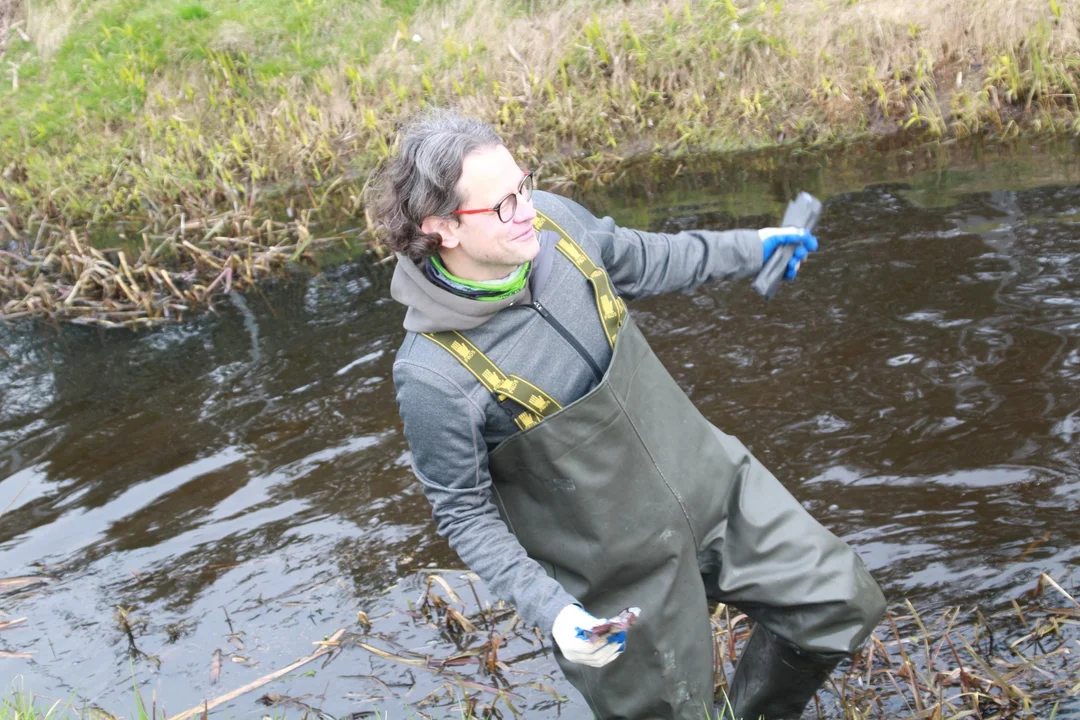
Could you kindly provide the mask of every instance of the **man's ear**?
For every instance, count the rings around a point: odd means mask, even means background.
[[[420,227],[423,233],[428,235],[436,233],[440,235],[441,239],[441,246],[445,248],[455,248],[459,243],[453,230],[455,225],[449,218],[437,216],[428,216],[422,222]]]

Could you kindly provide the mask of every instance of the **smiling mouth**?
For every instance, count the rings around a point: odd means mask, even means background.
[[[535,229],[529,229],[513,239],[513,241],[518,242],[522,241],[530,237],[535,235]]]

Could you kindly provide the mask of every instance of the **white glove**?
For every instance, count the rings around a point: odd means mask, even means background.
[[[565,657],[570,662],[599,668],[615,660],[622,651],[625,644],[614,640],[596,639],[582,639],[578,630],[587,631],[608,621],[593,616],[574,603],[562,609],[555,619],[552,629],[552,636]]]
[[[759,238],[763,241],[771,237],[779,235],[785,235],[800,236],[809,232],[803,228],[789,226],[787,227],[771,227],[761,228],[758,230]]]

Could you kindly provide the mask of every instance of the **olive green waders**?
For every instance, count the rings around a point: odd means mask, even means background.
[[[489,361],[456,332],[458,356],[503,402],[510,398],[536,416],[517,422],[524,429],[497,446],[488,456],[495,501],[504,520],[525,549],[591,614],[611,617],[631,605],[641,608],[640,618],[628,633],[625,652],[602,669],[570,663],[556,653],[561,668],[599,718],[672,718],[701,720],[713,706],[713,646],[707,598],[738,605],[786,647],[832,666],[837,658],[860,647],[884,611],[882,594],[857,555],[841,540],[820,526],[739,441],[709,424],[661,364],[619,300],[601,303],[607,281],[575,261],[597,289],[599,309],[617,308],[613,358],[599,386],[565,408],[520,379],[477,364]],[[741,711],[755,720],[784,687],[770,688],[768,678],[746,677],[740,684],[757,684]],[[803,706],[823,679],[815,677],[813,686],[791,705]],[[431,336],[453,352],[444,333]]]

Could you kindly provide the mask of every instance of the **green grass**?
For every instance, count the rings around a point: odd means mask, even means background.
[[[341,63],[359,62],[393,36],[398,20],[406,20],[418,4],[415,0],[385,3],[393,12],[369,13],[367,3],[345,0],[210,0],[198,3],[175,0],[100,0],[79,12],[70,32],[54,55],[43,59],[32,44],[17,38],[7,52],[7,59],[19,64],[19,90],[10,84],[0,85],[0,103],[9,110],[0,115],[0,137],[10,150],[13,137],[30,146],[48,146],[85,121],[92,127],[118,127],[134,121],[154,88],[182,89],[186,79],[214,74],[214,50],[237,53],[257,80],[265,81],[284,76],[304,80],[321,69]]]
[[[60,701],[47,704],[35,698],[31,693],[21,687],[12,689],[8,696],[0,698],[0,720],[58,720],[65,715],[69,706]]]
[[[183,20],[202,20],[210,17],[210,12],[203,6],[199,4],[191,4],[180,7],[178,13],[179,17]]]
[[[15,161],[25,181],[10,183],[0,177],[0,206],[37,207],[45,214],[62,216],[79,223],[144,209],[146,194],[159,201],[180,189],[200,196],[233,181],[216,170],[223,165],[257,181],[263,174],[257,166],[237,167],[236,140],[223,130],[244,121],[240,110],[250,108],[249,118],[296,92],[305,93],[319,84],[322,73],[362,65],[394,37],[419,4],[418,0],[392,0],[376,5],[348,0],[129,0],[94,0],[77,6],[69,31],[55,50],[39,48],[19,34],[11,33],[1,59],[11,63],[18,79],[0,86],[0,169]],[[138,163],[148,150],[165,164],[156,171],[155,189],[136,185],[147,176]],[[197,149],[185,148],[182,129],[166,125],[177,117],[189,127],[193,116],[205,126],[195,131]],[[38,25],[58,25],[63,19],[50,4],[34,4]],[[102,197],[100,190],[113,177],[112,194]],[[302,116],[310,109],[298,106],[291,116]],[[294,168],[281,168],[283,177],[294,176]],[[207,133],[209,123],[219,129]]]
[[[94,705],[76,705],[74,696],[67,699],[50,699],[35,695],[27,689],[22,681],[11,681],[11,689],[6,696],[0,696],[0,720],[116,720],[116,716]],[[132,682],[134,702],[134,711],[129,717],[133,720],[158,720],[166,717],[155,705],[147,706],[134,678],[134,667]]]
[[[17,227],[32,214],[76,224],[128,217],[162,221],[160,206],[185,206],[200,198],[220,208],[256,186],[309,183],[322,185],[369,169],[387,153],[399,118],[429,104],[464,106],[496,124],[530,163],[573,158],[559,169],[571,174],[637,153],[758,148],[791,142],[825,144],[900,129],[940,138],[990,130],[1007,136],[1021,129],[1080,133],[1075,90],[1080,84],[1080,52],[1073,45],[1078,11],[1037,0],[1037,13],[1008,43],[974,48],[958,59],[945,53],[921,28],[857,15],[841,0],[776,0],[740,4],[730,0],[691,0],[680,6],[644,0],[634,5],[598,0],[567,8],[518,0],[488,0],[484,2],[400,0],[86,0],[77,6],[57,47],[39,40],[49,26],[65,27],[63,15],[47,1],[31,4],[30,40],[9,31],[1,59],[11,66],[12,82],[0,82],[0,207],[7,206]],[[808,15],[830,18],[836,37],[821,41],[804,25]],[[957,13],[978,0],[951,0]],[[339,196],[355,195],[356,187],[346,185]]]

